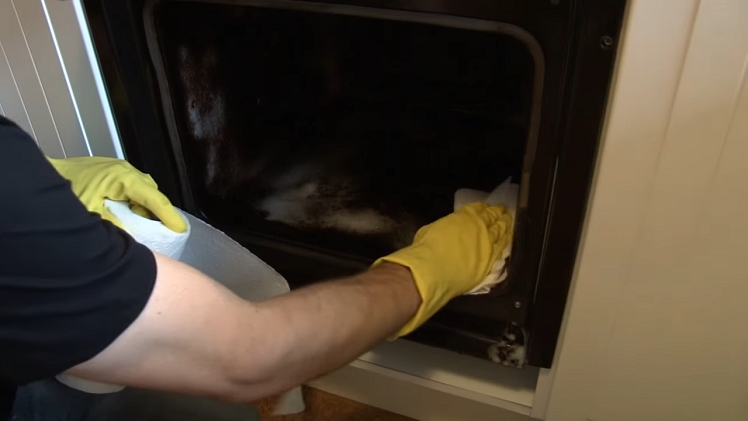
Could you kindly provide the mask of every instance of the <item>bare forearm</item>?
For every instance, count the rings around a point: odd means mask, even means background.
[[[158,276],[151,298],[138,319],[113,343],[94,358],[69,370],[69,374],[100,382],[217,397],[246,402],[280,392],[346,364],[378,342],[393,334],[415,314],[420,304],[420,297],[408,268],[384,262],[375,269],[351,278],[314,285],[259,303],[244,301],[199,271],[157,254]]]
[[[408,269],[398,265],[386,263],[376,268],[351,278],[318,284],[292,292],[260,304],[255,307],[256,316],[249,324],[256,326],[258,322],[264,324],[263,351],[261,367],[266,370],[266,383],[261,389],[282,390],[328,372],[345,365],[376,344],[393,334],[415,314],[420,304],[420,297]],[[246,361],[256,369],[258,361]]]

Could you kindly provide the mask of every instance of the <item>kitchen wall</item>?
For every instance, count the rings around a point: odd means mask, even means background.
[[[584,240],[577,267],[564,334],[551,384],[546,419],[551,421],[712,420],[748,420],[748,142],[748,3],[744,0],[633,0],[630,5],[628,29],[624,40]]]

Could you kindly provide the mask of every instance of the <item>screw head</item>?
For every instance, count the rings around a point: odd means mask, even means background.
[[[515,308],[520,308],[521,306],[521,302],[517,301],[514,304]]]
[[[606,35],[602,37],[601,38],[600,42],[600,46],[603,50],[607,50],[611,49],[614,44],[614,41],[612,37]]]

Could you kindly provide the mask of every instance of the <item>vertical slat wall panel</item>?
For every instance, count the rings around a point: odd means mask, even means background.
[[[63,1],[55,0],[0,0],[0,100],[4,113],[33,136],[47,155],[55,157],[93,155],[123,157],[118,135],[111,112],[80,0]]]
[[[59,56],[56,50],[54,40],[40,0],[10,0],[13,4],[28,45],[29,52],[35,66],[41,90],[46,100],[49,112],[54,123],[65,152],[66,156],[89,156],[88,148],[81,127],[76,109],[70,94]]]
[[[109,106],[109,102],[88,30],[87,23],[79,0],[62,1],[56,0],[36,0],[43,6],[49,17],[49,25],[55,38],[61,63],[67,74],[68,88],[72,94],[80,114],[82,125],[91,153],[100,156],[123,156],[119,143],[116,127]]]
[[[3,114],[15,122],[27,132],[33,134],[33,130],[26,111],[12,72],[5,54],[5,49],[2,41],[0,38],[0,101],[3,105]],[[5,13],[5,4],[0,2],[0,14]]]
[[[24,105],[37,143],[41,146],[45,153],[52,157],[65,157],[65,153],[53,118],[47,101],[24,33],[12,0],[0,0],[2,11],[0,11],[0,40],[3,44],[5,55]]]

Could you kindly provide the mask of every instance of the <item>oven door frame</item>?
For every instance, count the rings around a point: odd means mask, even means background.
[[[551,367],[571,280],[591,183],[625,7],[625,0],[532,0],[496,1],[476,0],[438,4],[447,2],[387,0],[323,0],[318,3],[341,3],[359,6],[444,14],[505,22],[519,26],[537,38],[545,52],[559,57],[545,71],[561,73],[559,77],[546,81],[545,85],[557,83],[558,95],[543,106],[554,110],[554,118],[544,119],[539,129],[554,140],[538,146],[536,159],[546,160],[542,171],[533,172],[533,188],[545,193],[529,206],[546,210],[541,226],[545,240],[534,259],[538,260],[536,282],[525,282],[507,298],[516,304],[517,313],[503,329],[509,332],[516,328],[516,320],[527,334],[526,361],[533,366]],[[121,141],[129,161],[142,170],[151,174],[164,192],[177,206],[183,207],[191,202],[179,177],[179,161],[163,139],[169,138],[158,92],[151,89],[155,79],[147,51],[143,51],[144,37],[142,13],[125,0],[90,0],[84,4]],[[420,342],[453,349],[457,346],[467,353],[485,358],[486,348],[492,342],[468,332],[444,326],[436,320],[423,327],[413,338]],[[549,41],[564,36],[565,43]]]

